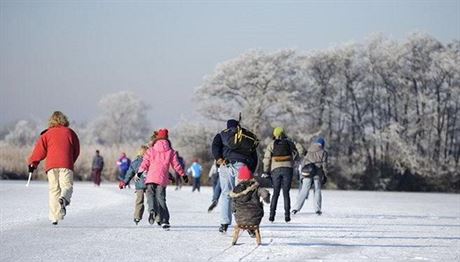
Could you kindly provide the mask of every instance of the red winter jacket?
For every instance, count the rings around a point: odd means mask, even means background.
[[[53,168],[67,168],[73,171],[74,167],[74,164],[78,157],[80,152],[79,140],[75,132],[70,128],[62,126],[59,126],[50,128],[40,136],[30,157],[29,156],[28,165],[32,164],[37,167],[40,161],[46,158],[45,171],[47,171]]]

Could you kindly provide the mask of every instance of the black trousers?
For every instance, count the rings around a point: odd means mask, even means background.
[[[271,175],[273,187],[274,190],[270,206],[270,217],[274,217],[276,213],[277,206],[278,200],[281,190],[283,191],[284,205],[285,213],[285,217],[290,217],[290,206],[291,208],[290,193],[291,185],[293,174],[293,168],[285,167],[279,167],[272,170]]]

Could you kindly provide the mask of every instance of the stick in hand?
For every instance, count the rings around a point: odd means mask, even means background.
[[[29,186],[31,179],[32,174],[35,169],[35,166],[33,165],[29,165],[28,168],[29,175],[28,176],[28,180],[26,186],[27,187]]]
[[[27,188],[29,186],[32,174],[32,172],[29,172],[28,180],[26,186]]]

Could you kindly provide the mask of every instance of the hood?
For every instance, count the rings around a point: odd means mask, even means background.
[[[323,149],[321,145],[322,144],[314,143],[312,144],[311,144],[307,151],[311,153],[323,151]]]
[[[165,152],[171,150],[171,149],[170,145],[168,141],[163,139],[161,139],[156,141],[153,147],[154,150],[160,152]]]
[[[246,188],[242,191],[238,193],[234,192],[233,191],[229,193],[229,196],[232,198],[236,198],[242,196],[243,196],[256,189],[259,187],[259,183],[257,182],[253,179],[251,179],[251,180],[243,182],[242,182],[235,187],[236,190],[238,186],[246,186]]]

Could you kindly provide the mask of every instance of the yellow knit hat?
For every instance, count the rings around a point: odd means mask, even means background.
[[[283,134],[284,136],[284,129],[281,127],[276,127],[273,131],[273,136],[276,138],[280,138]]]

